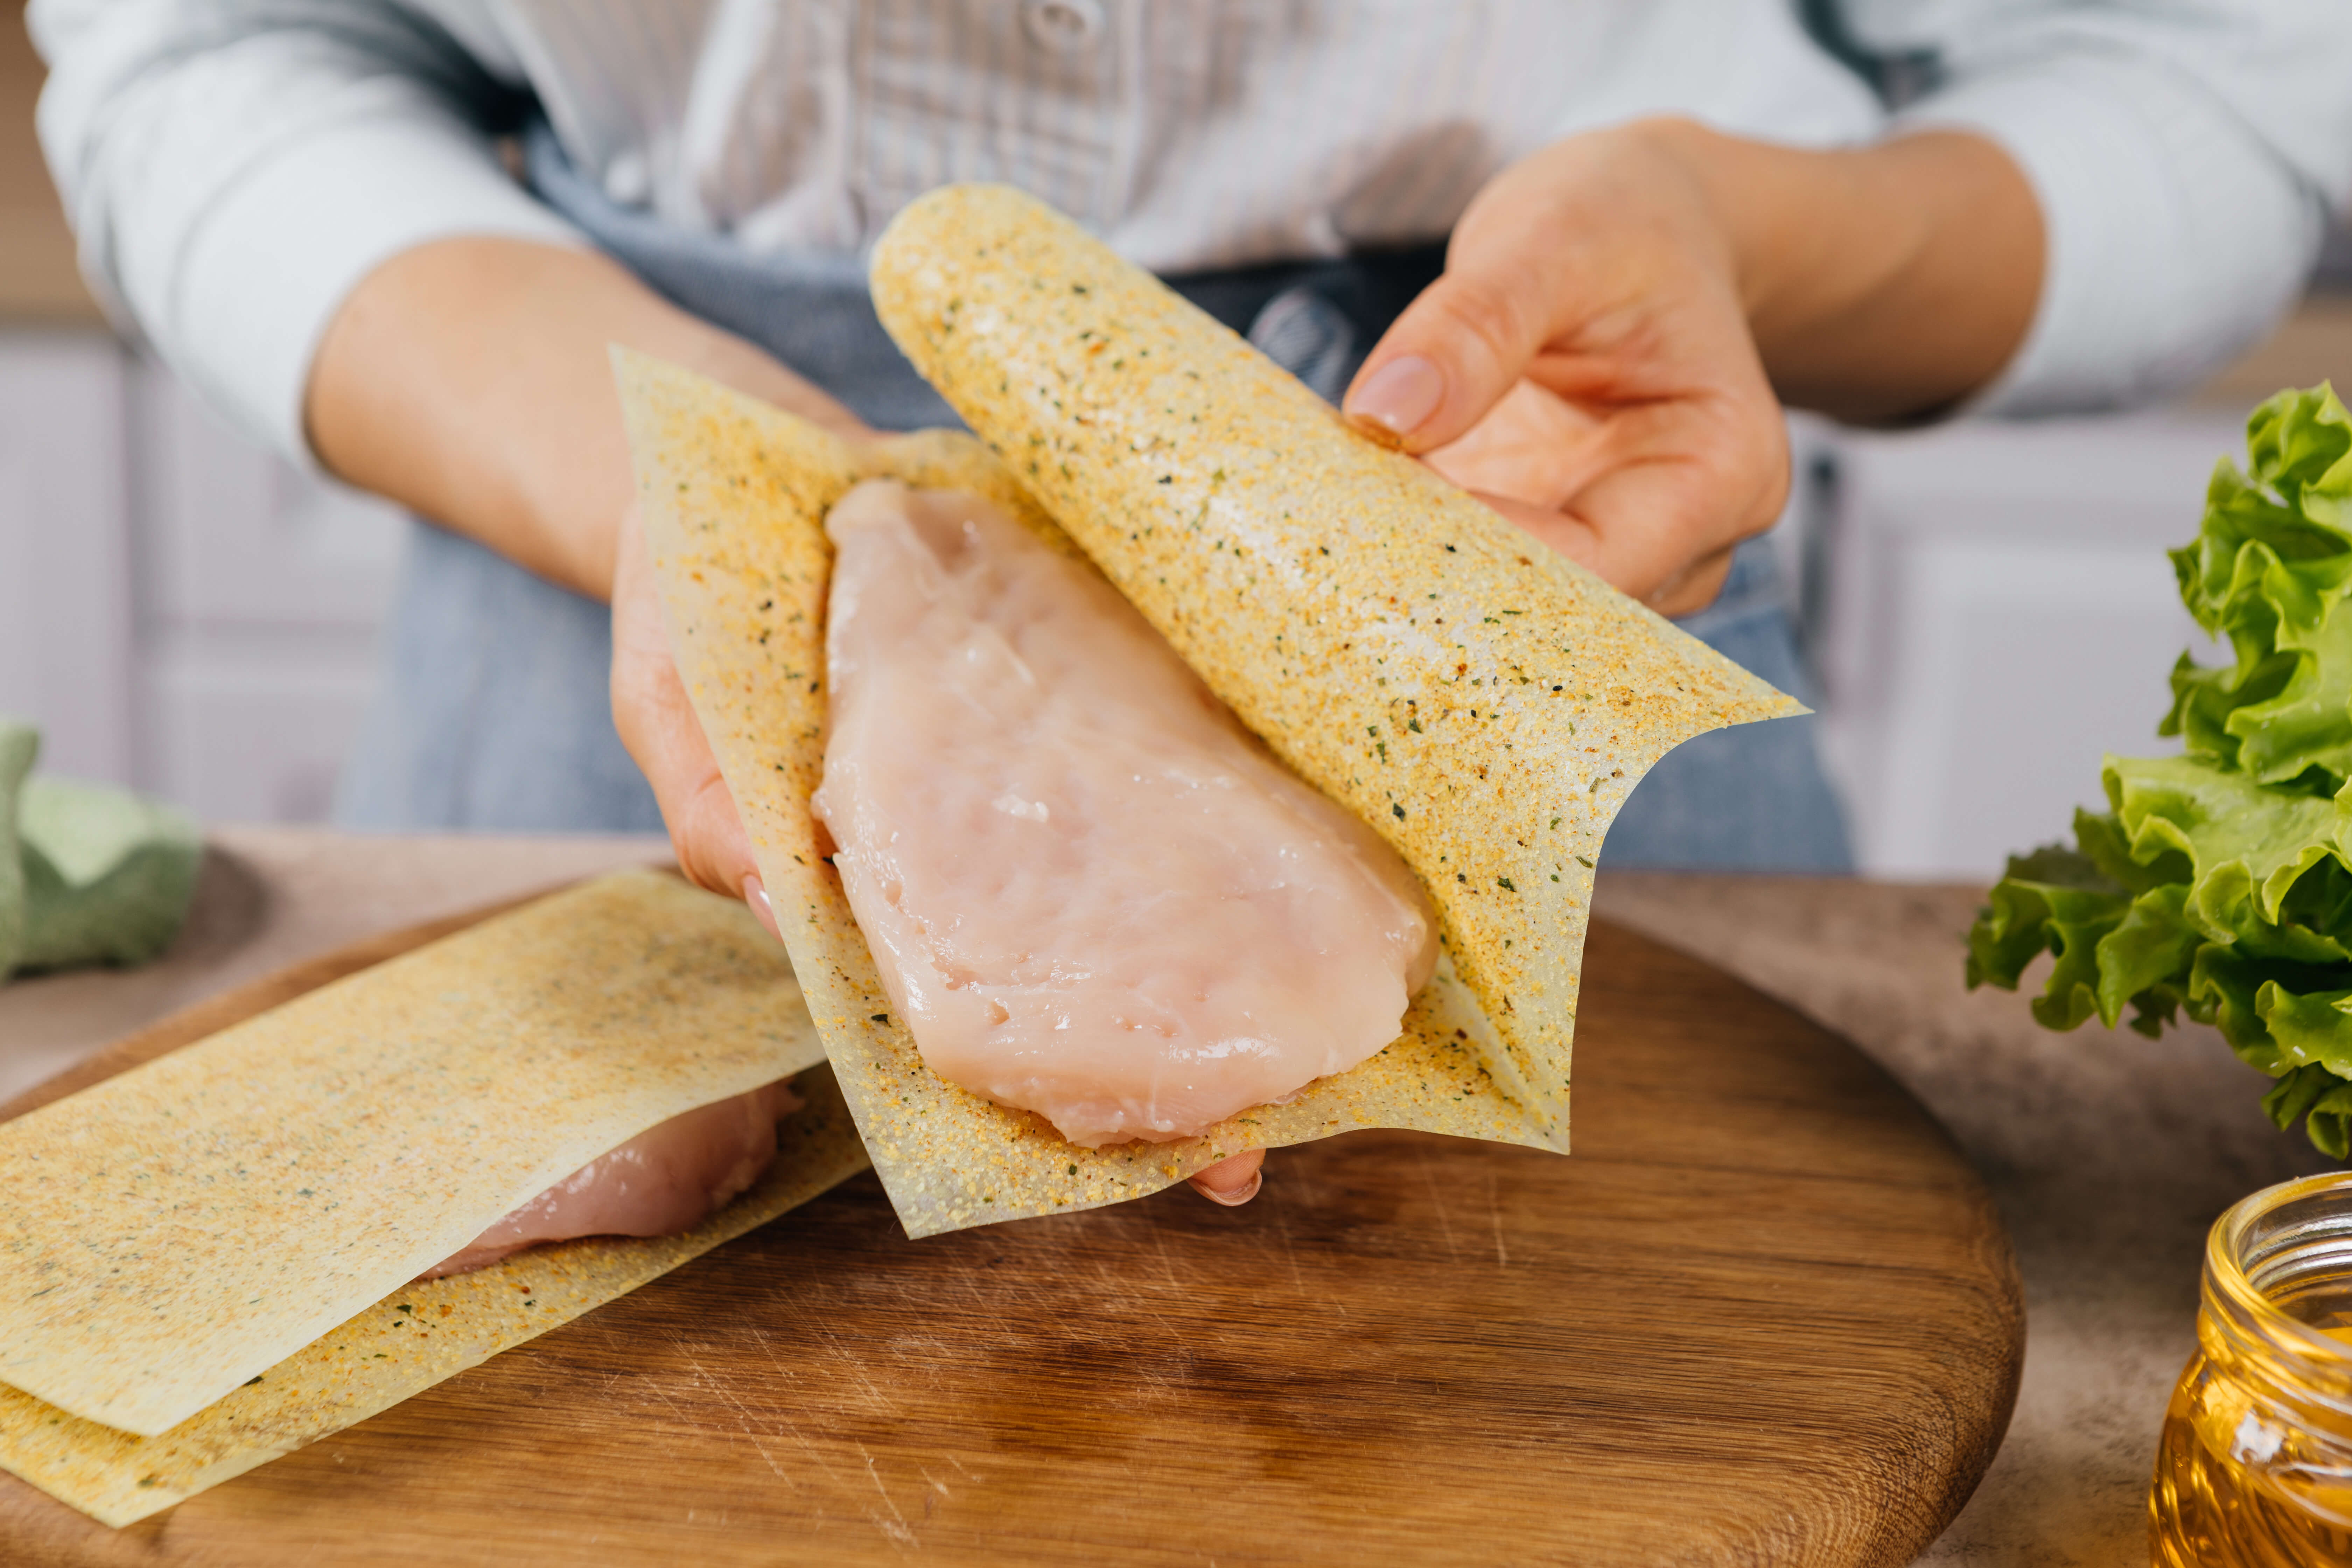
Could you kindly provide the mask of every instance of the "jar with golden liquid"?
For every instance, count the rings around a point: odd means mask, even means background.
[[[2161,1439],[2149,1505],[2152,1559],[2164,1568],[2352,1568],[2352,1174],[2335,1173],[2284,1184],[2243,1198],[2217,1221],[2208,1239],[2198,1326],[2200,1347],[2172,1395]]]

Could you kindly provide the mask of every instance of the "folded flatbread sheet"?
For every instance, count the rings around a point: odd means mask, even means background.
[[[160,1435],[143,1437],[73,1416],[13,1389],[0,1388],[0,1467],[106,1524],[125,1525],[352,1426],[497,1354],[544,1333],[821,1194],[868,1163],[827,1067],[805,1070],[796,1081],[803,1106],[781,1125],[779,1156],[759,1182],[690,1232],[658,1238],[593,1237],[531,1249],[470,1274],[402,1286],[200,1412]]]
[[[1564,1150],[1578,973],[1595,859],[1610,820],[1641,775],[1673,745],[1710,728],[1804,711],[1782,694],[1519,531],[1422,466],[1357,436],[1317,396],[1240,339],[1037,202],[1004,187],[952,186],[920,198],[893,222],[873,260],[875,303],[894,337],[987,445],[939,432],[859,447],[678,370],[623,353],[616,359],[648,531],[682,673],[754,840],[763,879],[849,1105],[911,1235],[1119,1201],[1158,1189],[1231,1153],[1369,1126],[1409,1127]],[[986,495],[1059,549],[1088,557],[1286,763],[1385,836],[1425,882],[1440,912],[1446,957],[1394,1043],[1360,1066],[1181,1142],[1079,1149],[1034,1114],[999,1107],[930,1074],[885,994],[809,811],[823,763],[826,510],[855,483],[878,475]]]
[[[331,1433],[640,1284],[864,1169],[864,1152],[824,1070],[803,1079],[804,1107],[782,1126],[778,1158],[757,1185],[687,1235],[642,1240],[601,1238],[526,1252],[469,1276],[408,1284],[508,1211],[602,1153],[670,1117],[817,1065],[824,1055],[786,961],[745,910],[666,875],[631,871],[586,883],[341,981],[0,1127],[0,1467],[118,1525]]]

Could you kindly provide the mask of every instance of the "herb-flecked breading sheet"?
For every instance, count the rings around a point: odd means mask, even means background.
[[[143,1437],[71,1415],[13,1389],[0,1388],[0,1467],[108,1525],[121,1527],[347,1428],[495,1355],[560,1326],[798,1206],[867,1167],[861,1142],[826,1067],[804,1070],[795,1082],[804,1104],[781,1125],[779,1156],[755,1184],[688,1233],[647,1238],[601,1237],[533,1248],[470,1274],[404,1285],[173,1428]]]
[[[682,673],[752,837],[765,887],[868,1151],[910,1235],[1106,1204],[1155,1191],[1230,1154],[1375,1126],[1414,1128],[1565,1151],[1575,991],[1595,858],[1613,813],[1647,768],[1680,741],[1718,726],[1802,712],[1795,702],[1517,530],[1422,467],[1351,433],[1316,395],[1221,326],[1033,200],[1004,188],[960,186],[922,197],[892,224],[873,261],[875,301],[894,337],[982,439],[933,432],[859,447],[679,370],[625,353],[615,355],[643,509]],[[930,1074],[887,997],[809,808],[823,770],[826,510],[857,480],[882,476],[986,495],[1060,550],[1090,559],[1286,764],[1381,831],[1424,880],[1440,911],[1446,955],[1393,1043],[1361,1065],[1188,1140],[1090,1150],[1069,1145],[1040,1116],[995,1105]]]
[[[606,877],[485,922],[331,984],[0,1127],[0,1381],[58,1413],[151,1440],[170,1433],[464,1246],[495,1219],[592,1160],[666,1119],[815,1066],[824,1054],[788,966],[745,910],[666,876],[636,871]],[[0,1464],[47,1485],[25,1468],[23,1421],[0,1415]],[[779,1163],[789,1177],[809,1155],[785,1140]],[[831,1184],[858,1167],[820,1150]]]

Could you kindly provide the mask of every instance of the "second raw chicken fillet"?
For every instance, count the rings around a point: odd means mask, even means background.
[[[595,1159],[503,1216],[462,1249],[420,1276],[425,1279],[467,1273],[540,1244],[593,1236],[656,1237],[686,1232],[753,1184],[777,1155],[779,1121],[802,1104],[786,1079],[672,1117]]]
[[[1408,1001],[1435,963],[1434,924],[1412,874],[1370,830],[1272,761],[1115,589],[979,498],[874,479],[845,494],[825,521],[836,550],[827,632],[829,732],[816,811],[839,847],[835,863],[887,990],[933,1072],[1000,1103],[1038,1111],[1077,1145],[1183,1139],[1365,1059],[1396,1038]]]

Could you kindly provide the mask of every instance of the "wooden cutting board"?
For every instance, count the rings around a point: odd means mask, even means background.
[[[117,1532],[0,1474],[0,1563],[46,1564],[689,1563],[1902,1563],[1928,1543],[1966,1500],[2005,1430],[2021,1368],[2023,1316],[2009,1240],[1976,1173],[1919,1105],[1850,1045],[1701,962],[1614,927],[1592,928],[1576,1054],[1573,1157],[1408,1133],[1362,1132],[1272,1154],[1263,1196],[1230,1212],[1181,1189],[1116,1207],[908,1242],[870,1173],[625,1298],[350,1430]],[[7,1117],[482,917],[489,910],[362,943],[170,1018],[5,1108]]]

